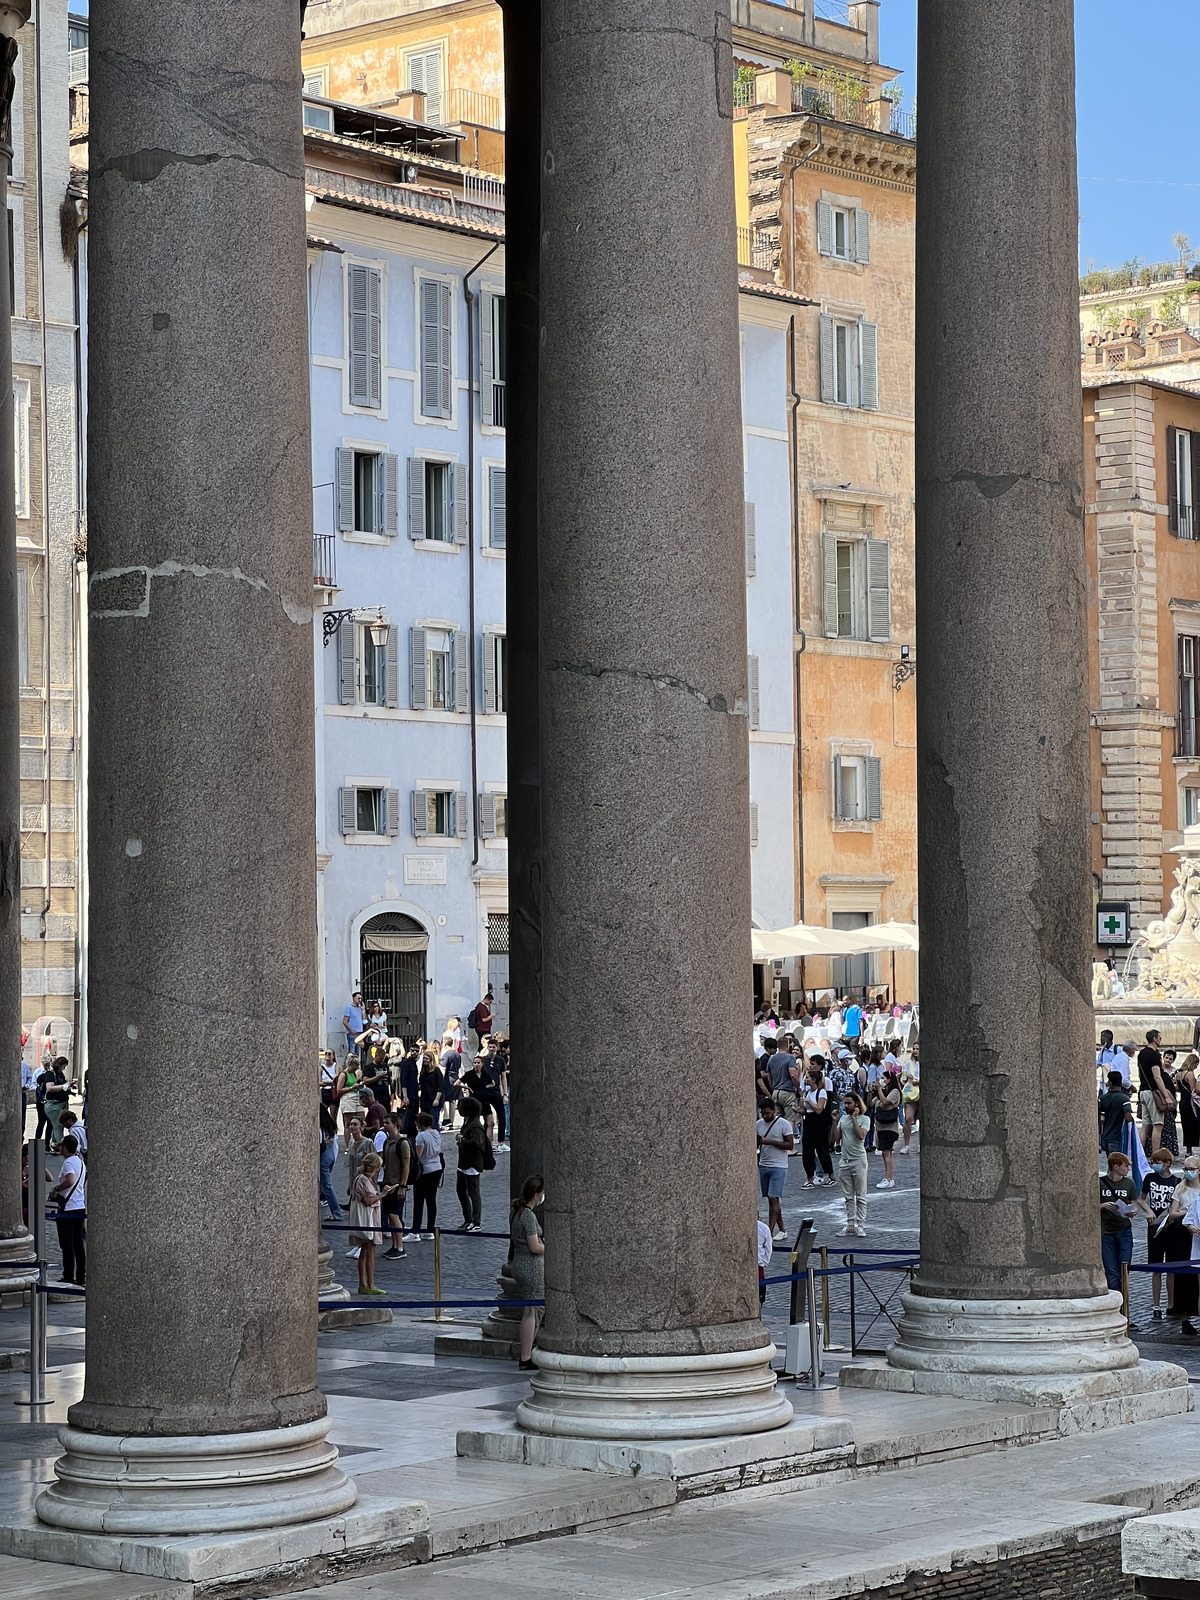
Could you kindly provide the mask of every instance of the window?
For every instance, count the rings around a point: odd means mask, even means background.
[[[303,96],[312,97],[324,98],[326,93],[325,74],[325,68],[305,74],[303,78]]]
[[[865,209],[851,206],[839,206],[821,199],[817,205],[818,250],[821,255],[864,264],[870,262],[870,225],[869,214]]]
[[[414,540],[443,544],[464,544],[467,537],[467,468],[461,464],[414,457],[408,463],[409,537]]]
[[[399,791],[383,787],[363,786],[349,786],[339,789],[340,830],[343,836],[362,835],[383,835],[396,836],[399,831]]]
[[[834,816],[839,821],[857,822],[881,820],[881,763],[879,758],[869,756],[855,757],[838,754],[834,758]]]
[[[1200,789],[1188,787],[1183,790],[1183,827],[1188,828],[1200,825]]]
[[[747,578],[753,578],[756,573],[756,508],[754,503],[744,502],[744,522],[746,573]]]
[[[419,838],[428,836],[454,838],[466,836],[468,816],[467,795],[460,791],[440,787],[414,790],[412,797],[412,819],[414,836]]]
[[[1193,540],[1200,538],[1200,518],[1196,512],[1200,501],[1200,434],[1168,426],[1167,433],[1168,504],[1169,531],[1179,538]]]
[[[507,839],[507,795],[492,793],[484,793],[479,796],[480,816],[480,836],[486,840]]]
[[[382,323],[381,310],[382,276],[380,270],[360,265],[349,265],[347,271],[349,334],[349,397],[351,405],[379,409],[382,401]]]
[[[485,712],[503,714],[507,709],[507,638],[503,633],[486,632],[483,638],[483,687]]]
[[[421,390],[421,414],[427,417],[451,419],[453,411],[452,332],[453,303],[450,283],[435,279],[421,278],[419,284]]]
[[[388,627],[386,642],[378,645],[373,638],[372,625],[356,623],[352,618],[345,618],[339,625],[337,635],[337,660],[339,683],[339,703],[397,707],[399,703],[398,630],[394,627]]]
[[[750,655],[748,659],[748,701],[749,729],[758,730],[760,726],[759,658],[755,655]]]
[[[488,543],[492,549],[506,549],[506,468],[493,466],[488,469]]]
[[[505,297],[485,292],[481,298],[481,373],[480,378],[482,422],[499,428],[505,426],[506,341]]]
[[[824,630],[827,637],[887,642],[891,639],[890,612],[890,545],[888,541],[872,539],[843,539],[827,532],[823,536]]]
[[[408,88],[410,92],[420,92],[426,96],[426,119],[434,123],[440,123],[442,116],[442,51],[438,48],[411,54],[407,57]]]
[[[28,518],[30,514],[30,482],[29,463],[31,388],[29,379],[14,379],[13,385],[14,405],[14,461],[16,514],[18,518]]]
[[[871,954],[831,959],[830,976],[836,992],[841,994],[848,990],[863,991],[877,981],[877,970],[878,958]],[[833,912],[830,919],[831,927],[841,930],[860,930],[871,926],[874,919],[870,912]]]
[[[435,709],[466,712],[469,708],[469,640],[463,630],[414,627],[410,631],[410,701],[413,709]]]
[[[398,530],[398,457],[387,453],[342,447],[337,453],[337,507],[339,531],[394,536]]]
[[[1198,753],[1197,740],[1197,718],[1200,705],[1198,698],[1197,662],[1200,657],[1200,637],[1182,634],[1178,639],[1178,718],[1176,755],[1195,757]]]
[[[30,687],[29,590],[29,568],[23,563],[18,563],[16,572],[17,624],[19,675],[19,687]]]
[[[877,326],[868,322],[837,319],[828,313],[820,316],[820,397],[823,402],[855,408],[878,409],[878,349]]]
[[[330,132],[334,131],[332,107],[316,105],[305,102],[303,109],[303,123],[304,127]]]

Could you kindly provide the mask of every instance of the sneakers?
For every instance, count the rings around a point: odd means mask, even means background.
[[[857,1227],[852,1231],[859,1237],[867,1237],[867,1230],[863,1227]]]
[[[1184,1334],[1190,1337],[1197,1337],[1199,1332],[1190,1318],[1186,1318],[1181,1321],[1180,1331]],[[1134,1324],[1130,1324],[1131,1329]]]
[[[434,1240],[434,1233],[430,1231],[431,1232],[422,1232],[419,1236],[422,1241],[431,1242]]]
[[[772,1241],[786,1241],[787,1235],[785,1231],[781,1229],[776,1229],[771,1233]]]
[[[472,1223],[467,1225],[464,1231],[468,1233],[478,1233],[482,1232],[481,1225]]]
[[[847,1225],[838,1231],[840,1236],[851,1236],[855,1235],[857,1231],[855,1227],[851,1225]]]
[[[800,1187],[803,1189],[809,1189],[816,1186],[813,1180],[806,1179]]]
[[[1155,1307],[1152,1312],[1152,1320],[1158,1322],[1163,1320],[1163,1311],[1157,1307]]]
[[[399,1259],[404,1257],[407,1253],[401,1248],[391,1247],[385,1254],[384,1259]]]
[[[360,1247],[353,1247],[346,1251],[346,1254],[348,1258],[357,1260],[360,1255]]]
[[[895,1189],[895,1180],[885,1179],[877,1182],[875,1186],[877,1190]]]

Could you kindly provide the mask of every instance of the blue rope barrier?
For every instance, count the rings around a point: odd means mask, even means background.
[[[446,1307],[459,1308],[469,1307],[482,1308],[544,1307],[545,1300],[435,1300],[401,1301],[375,1295],[365,1295],[355,1289],[351,1295],[356,1300],[360,1299],[384,1308],[419,1309]],[[333,1302],[326,1302],[324,1309],[328,1309]]]
[[[386,1215],[377,1227],[373,1225],[321,1222],[320,1227],[326,1231],[348,1231],[359,1232],[372,1231],[388,1233],[399,1231],[413,1235],[415,1231],[406,1226],[401,1230],[394,1230],[387,1224]],[[463,1237],[510,1240],[510,1235],[506,1233],[480,1231],[468,1234],[464,1227],[450,1229],[420,1230],[424,1232],[438,1231],[443,1239]]]
[[[1179,1275],[1200,1273],[1200,1262],[1190,1261],[1186,1262],[1173,1262],[1128,1264],[1128,1272],[1133,1273],[1138,1272],[1142,1273]]]
[[[880,1271],[880,1268],[867,1265],[824,1269],[820,1268],[812,1268],[814,1278]],[[765,1285],[797,1281],[806,1281],[808,1274],[807,1270],[799,1273],[766,1277],[759,1281]],[[915,1268],[920,1266],[919,1258],[915,1257],[904,1263],[897,1263],[898,1266]]]

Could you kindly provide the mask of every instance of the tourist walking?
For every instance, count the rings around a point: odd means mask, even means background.
[[[846,1226],[840,1231],[845,1235],[866,1236],[867,1192],[867,1175],[868,1169],[865,1141],[870,1125],[863,1102],[857,1093],[851,1092],[843,1100],[843,1113],[838,1124],[840,1147],[840,1179],[846,1207]]]
[[[85,1286],[86,1266],[85,1231],[86,1197],[86,1168],[79,1152],[77,1140],[73,1134],[65,1134],[60,1142],[64,1159],[57,1179],[46,1196],[56,1207],[56,1224],[62,1257],[62,1281],[81,1287]]]
[[[380,1156],[373,1149],[363,1157],[361,1169],[353,1179],[350,1190],[350,1219],[353,1230],[350,1235],[351,1242],[358,1250],[358,1295],[376,1295],[385,1292],[376,1288],[374,1282],[374,1269],[376,1248],[382,1241],[380,1207],[381,1196],[377,1181],[381,1166]]]
[[[391,1244],[385,1259],[400,1259],[406,1254],[403,1246],[404,1212],[412,1164],[412,1151],[410,1142],[403,1132],[398,1115],[393,1112],[385,1120],[382,1152],[383,1209],[391,1235]]]
[[[764,1100],[760,1106],[756,1129],[758,1145],[758,1170],[761,1196],[768,1200],[768,1223],[773,1238],[785,1238],[781,1202],[787,1175],[788,1158],[794,1147],[795,1139],[792,1121],[779,1114],[771,1100]]]
[[[1131,1263],[1133,1248],[1132,1218],[1140,1212],[1150,1219],[1154,1216],[1149,1207],[1141,1198],[1129,1175],[1130,1159],[1123,1151],[1115,1150],[1108,1153],[1108,1172],[1099,1178],[1102,1257],[1106,1281],[1110,1290],[1122,1292],[1122,1267]],[[1136,1330],[1136,1324],[1130,1323],[1130,1328]]]
[[[477,1048],[481,1048],[491,1032],[493,1019],[493,991],[489,988],[484,996],[467,1016],[467,1027],[475,1031],[477,1040]]]
[[[920,1075],[918,1048],[915,1044],[912,1048],[910,1061],[903,1066],[900,1077],[903,1112],[903,1142],[900,1153],[906,1155],[910,1153],[911,1140],[914,1129],[919,1121]]]
[[[463,1216],[464,1231],[481,1232],[481,1208],[480,1175],[485,1170],[490,1152],[482,1118],[483,1105],[471,1095],[461,1101],[462,1125],[457,1135],[458,1163],[456,1181],[456,1190]]]
[[[535,1212],[544,1202],[544,1184],[540,1173],[526,1177],[518,1197],[511,1204],[509,1265],[517,1291],[516,1298],[525,1301],[544,1300],[544,1237]],[[520,1371],[533,1371],[536,1365],[532,1358],[534,1341],[541,1318],[541,1307],[526,1305],[522,1311],[519,1340]]]
[[[444,1168],[440,1134],[430,1113],[423,1110],[417,1117],[416,1159],[420,1168],[415,1183],[413,1226],[413,1236],[432,1240],[437,1216],[437,1194]]]
[[[801,1146],[806,1188],[833,1183],[833,1168],[831,1152],[833,1105],[823,1071],[823,1057],[813,1056],[806,1071],[802,1101]],[[815,1180],[815,1171],[818,1160],[824,1177]]]
[[[343,1214],[334,1189],[332,1175],[339,1153],[339,1143],[336,1123],[329,1108],[323,1104],[319,1107],[319,1200],[328,1206],[331,1220],[341,1222]]]
[[[870,1102],[873,1106],[875,1139],[883,1161],[885,1177],[876,1184],[877,1189],[895,1189],[894,1151],[899,1135],[899,1129],[902,1112],[902,1093],[900,1077],[890,1072],[872,1085],[870,1091]]]

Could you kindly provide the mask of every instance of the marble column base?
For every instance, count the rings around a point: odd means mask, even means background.
[[[26,1231],[0,1240],[0,1299],[6,1306],[17,1303],[17,1296],[22,1298],[37,1280],[39,1271],[34,1263],[35,1251],[33,1236]]]
[[[771,1362],[777,1351],[770,1344],[748,1350],[669,1356],[590,1357],[535,1349],[536,1368],[530,1397],[517,1407],[516,1424],[530,1433],[602,1440],[662,1440],[703,1439],[767,1432],[787,1425],[794,1410],[777,1386]]]
[[[883,1361],[848,1362],[838,1377],[843,1386],[1021,1404],[1060,1412],[1059,1432],[1067,1433],[1185,1413],[1193,1408],[1192,1391],[1184,1369],[1169,1362],[1139,1361],[1137,1349],[1127,1336],[1119,1293],[1091,1297],[1039,1301],[955,1300],[904,1293],[899,1337]]]
[[[326,1440],[333,1422],[327,1416],[293,1427],[230,1434],[177,1436],[107,1435],[65,1426],[57,1434],[65,1452],[55,1464],[57,1482],[38,1495],[35,1512],[42,1523],[74,1531],[118,1535],[192,1535],[272,1528],[329,1518],[350,1509],[356,1498],[355,1484],[339,1469],[337,1448]]]

